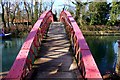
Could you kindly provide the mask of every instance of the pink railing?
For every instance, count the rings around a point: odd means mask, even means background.
[[[32,65],[37,55],[37,53],[39,49],[41,42],[43,38],[46,33],[50,23],[53,21],[53,15],[51,11],[47,11],[43,13],[34,25],[32,29],[27,37],[25,41],[14,62],[14,63],[9,72],[5,78],[5,80],[22,80],[31,70],[32,69]]]
[[[66,31],[70,39],[72,46],[73,44],[73,48],[75,55],[75,57],[77,61],[78,66],[83,78],[88,80],[95,79],[100,80],[98,79],[102,80],[102,77],[100,73],[96,64],[92,55],[85,39],[80,29],[79,28],[79,27],[74,19],[68,11],[62,11],[60,15],[60,21],[64,23],[65,25]]]

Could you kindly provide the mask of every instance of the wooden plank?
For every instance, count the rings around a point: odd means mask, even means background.
[[[35,62],[34,67],[33,65],[34,72],[31,80],[47,79],[51,78],[49,79],[77,79],[79,73],[76,62],[73,56],[72,57],[72,53],[68,50],[70,50],[70,44],[68,39],[67,38],[66,32],[65,32],[63,24],[55,22],[56,23],[52,23],[49,29],[47,40],[46,38],[44,43],[42,43],[42,44],[40,52],[39,57]]]

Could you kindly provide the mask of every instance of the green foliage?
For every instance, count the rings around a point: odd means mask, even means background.
[[[76,13],[75,20],[77,21],[78,25],[84,26],[83,25],[87,24],[86,21],[87,17],[86,10],[86,5],[90,2],[76,2]]]
[[[120,15],[120,1],[118,2],[112,2],[112,6],[110,12],[110,21],[107,23],[110,25],[115,25],[118,20],[117,17],[118,19],[118,15]]]
[[[66,10],[69,11],[73,17],[75,16],[74,11],[69,8]]]
[[[79,24],[80,15],[81,5],[82,7],[81,3],[77,3],[76,6],[76,14],[75,19],[78,23]]]
[[[90,25],[97,25],[106,24],[108,19],[107,14],[108,16],[110,7],[108,6],[111,5],[106,3],[108,2],[92,2],[89,6],[89,11],[88,11],[90,18]]]
[[[111,25],[115,25],[118,21],[118,16],[120,16],[120,1],[118,2],[113,1],[111,5],[111,3],[103,2],[88,2],[84,3],[76,1],[75,4],[73,1],[73,4],[77,5],[76,6],[75,20],[77,21],[78,25],[84,26],[85,24],[90,25],[104,25],[108,24]],[[87,12],[86,11],[86,6],[89,6],[89,8]]]

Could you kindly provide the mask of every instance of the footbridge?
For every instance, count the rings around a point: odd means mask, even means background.
[[[69,12],[64,10],[61,12],[59,22],[54,22],[53,18],[53,14],[51,10],[50,11],[46,11],[39,17],[37,21],[34,25],[27,37],[20,50],[12,66],[4,80],[43,80],[56,79],[60,79],[85,80],[90,80],[94,79],[98,80],[102,80],[102,77],[98,68],[93,57],[85,39],[79,27],[76,22],[72,16]]]

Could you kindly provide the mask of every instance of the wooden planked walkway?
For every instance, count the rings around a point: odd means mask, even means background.
[[[43,79],[44,80],[44,79],[48,80],[48,78],[51,79],[64,79],[77,80],[78,74],[80,77],[80,74],[77,68],[77,65],[75,60],[73,56],[73,53],[71,52],[70,43],[67,37],[66,33],[64,29],[64,25],[62,23],[58,22],[55,22],[51,24],[49,29],[48,36],[42,43],[41,46],[40,52],[38,58],[34,63],[33,68],[33,72],[31,78],[31,80],[39,80]]]

